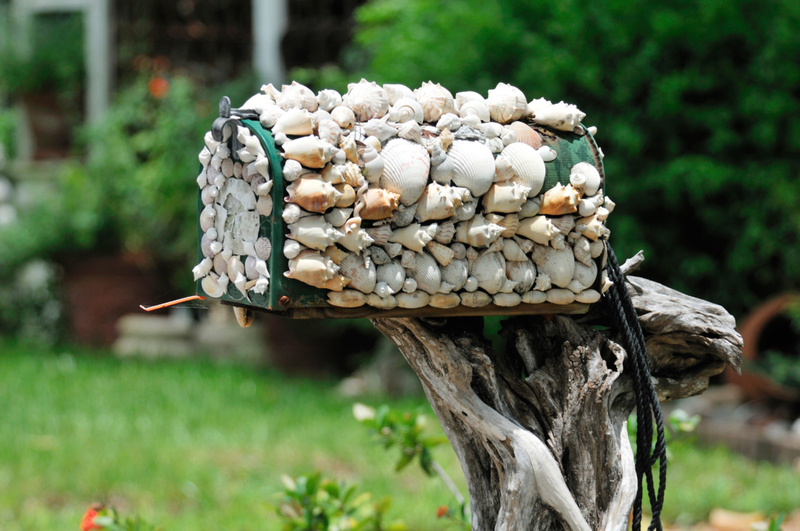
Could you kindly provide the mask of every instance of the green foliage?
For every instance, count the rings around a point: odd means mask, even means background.
[[[700,415],[690,415],[682,409],[674,409],[666,418],[664,434],[667,445],[667,455],[670,460],[672,456],[669,446],[670,442],[684,435],[694,432],[701,419]],[[638,421],[637,416],[634,412],[628,419],[627,427],[628,431],[628,435],[634,456],[636,455],[637,447],[637,443]],[[654,425],[653,432],[653,444],[655,444],[657,434]]]
[[[776,517],[770,519],[769,524],[768,531],[781,531],[781,526],[785,518],[785,514],[782,513]]]
[[[161,531],[161,529],[143,519],[139,516],[122,518],[113,508],[102,508],[92,520],[93,524],[103,530],[112,531]]]
[[[358,494],[356,485],[347,486],[344,482],[325,479],[318,473],[291,478],[285,475],[281,477],[284,487],[279,504],[276,509],[283,523],[281,531],[401,531],[407,529],[402,522],[384,523],[385,514],[390,505],[390,498],[385,498],[378,502],[371,502],[371,494],[367,492]]]
[[[342,57],[342,75],[329,68],[316,75],[304,72],[310,82],[366,77],[380,82],[401,82],[413,88],[429,78],[455,92],[465,90],[487,91],[500,81],[516,84],[531,99],[539,97],[576,103],[599,128],[599,141],[605,150],[609,192],[619,206],[609,220],[617,253],[622,258],[644,248],[646,275],[680,290],[718,302],[737,315],[774,292],[797,287],[800,280],[800,166],[800,126],[793,119],[800,107],[800,66],[792,59],[800,54],[800,7],[791,0],[721,2],[714,0],[588,2],[573,0],[558,3],[520,0],[467,0],[441,3],[428,0],[373,0],[358,10],[355,46]]]
[[[781,352],[770,350],[760,354],[757,368],[761,371],[765,372],[775,381],[783,385],[791,387],[800,388],[800,352],[795,353],[793,357]]]

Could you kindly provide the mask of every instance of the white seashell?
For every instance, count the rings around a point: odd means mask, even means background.
[[[476,92],[472,91],[463,91],[465,92],[460,92],[455,95],[455,104],[456,110],[460,110],[464,104],[470,101],[477,101],[484,102],[484,99],[482,95]]]
[[[577,238],[573,244],[573,251],[577,260],[585,266],[590,267],[594,263],[592,259],[590,241],[582,236]]]
[[[548,275],[541,272],[537,275],[533,290],[544,291],[549,290],[552,285],[550,278]]]
[[[510,261],[506,262],[506,274],[507,278],[515,282],[514,291],[521,294],[530,290],[534,285],[536,278],[536,268],[530,260],[526,259],[523,261]]]
[[[512,213],[504,216],[502,220],[496,223],[505,230],[500,234],[504,238],[511,238],[516,232],[519,226],[519,217],[517,213]]]
[[[207,176],[207,170],[208,169],[204,168],[203,169],[198,176],[196,180],[197,185],[201,190],[210,183],[209,182]]]
[[[567,246],[561,250],[556,250],[551,247],[542,245],[538,245],[534,247],[531,258],[536,265],[539,272],[548,276],[552,285],[563,288],[567,286],[573,278],[575,270],[575,261],[572,249]]]
[[[478,279],[473,276],[469,276],[463,287],[463,289],[470,293],[475,292],[478,288]]]
[[[392,234],[391,228],[387,224],[379,227],[365,229],[373,240],[376,245],[383,245],[387,243]]]
[[[519,226],[517,230],[517,234],[542,245],[546,245],[552,240],[555,235],[559,234],[558,230],[549,219],[540,215],[520,220]]]
[[[385,282],[377,282],[374,291],[374,293],[383,298],[393,295],[396,292]]]
[[[584,197],[580,202],[578,206],[578,215],[582,217],[589,217],[595,214],[602,203],[604,198],[602,193],[598,193],[590,197]]]
[[[290,231],[288,237],[299,242],[312,249],[323,250],[340,239],[343,235],[334,229],[330,224],[326,222],[323,216],[310,216],[302,218],[293,224],[286,225]]]
[[[394,260],[387,264],[377,266],[376,271],[376,279],[378,283],[386,283],[394,293],[399,293],[403,288],[406,277],[406,273],[399,261]]]
[[[486,293],[481,291],[477,291],[470,293],[461,293],[460,296],[461,300],[461,304],[468,307],[482,307],[487,305],[492,302],[492,297]]]
[[[204,136],[204,142],[210,154],[209,159],[210,161],[210,156],[214,154],[217,148],[221,143],[221,142],[215,140],[211,131],[207,131]]]
[[[585,117],[585,113],[581,112],[575,105],[569,104],[565,104],[563,101],[556,104],[544,107],[534,112],[533,117],[534,122],[543,125],[549,126],[562,131],[572,131],[580,124],[581,120]]]
[[[322,90],[318,93],[316,98],[320,109],[330,112],[334,108],[342,104],[342,97],[337,91],[329,89]]]
[[[354,216],[369,220],[379,220],[389,218],[397,208],[400,195],[396,193],[377,188],[373,188],[366,191],[361,197],[355,209]]]
[[[270,177],[269,171],[270,167],[269,159],[265,156],[257,158],[253,165],[254,169],[261,175],[266,178]],[[236,174],[236,165],[234,168],[234,174]]]
[[[552,102],[544,98],[535,99],[528,103],[528,114],[533,115],[537,111],[544,108],[552,105]]]
[[[357,146],[353,135],[348,135],[340,138],[339,146],[344,152],[347,160],[353,163],[358,164],[358,157]]]
[[[227,291],[220,284],[221,277],[219,277],[213,273],[210,273],[204,277],[201,283],[201,286],[205,294],[213,298],[219,298]],[[223,275],[227,281],[227,276]],[[227,282],[225,282],[226,288],[227,286]]]
[[[504,146],[508,146],[509,144],[517,142],[516,133],[515,131],[507,127],[505,127],[502,132],[501,137]]]
[[[389,112],[389,120],[400,123],[411,121],[414,121],[419,124],[423,123],[424,113],[420,104],[413,98],[402,98],[396,101]]]
[[[226,159],[222,162],[221,169],[222,175],[227,178],[229,178],[233,176],[234,161],[231,159]]]
[[[271,215],[273,208],[273,200],[271,196],[267,195],[259,198],[256,204],[256,209],[261,216],[269,217]]]
[[[256,263],[260,260],[254,256],[247,256],[245,263],[245,274],[248,280],[257,280],[259,276],[259,273],[256,268]]]
[[[248,280],[243,273],[238,273],[234,279],[234,285],[244,297],[247,301],[251,301],[250,300],[247,294],[247,284]]]
[[[367,294],[373,291],[377,283],[376,269],[371,260],[366,259],[362,256],[350,252],[347,257],[339,263],[340,272],[344,277],[350,279],[349,287]]]
[[[519,119],[527,114],[528,105],[524,95],[521,90],[508,84],[498,83],[496,88],[488,91],[487,104],[489,108],[492,120],[505,124]]]
[[[219,194],[219,189],[214,185],[207,185],[201,192],[201,200],[203,204],[207,206],[213,203],[215,199]]]
[[[363,175],[370,184],[378,184],[385,168],[385,162],[383,158],[372,145],[367,145],[362,157],[363,161]]]
[[[506,274],[506,267],[505,260],[500,252],[490,252],[480,256],[470,265],[470,275],[474,277],[478,280],[478,287],[490,294],[494,294],[500,291],[507,279]]]
[[[418,289],[426,292],[430,294],[434,294],[438,292],[441,284],[441,272],[434,258],[428,253],[423,252],[417,254],[414,265],[412,278],[417,282]]]
[[[594,196],[599,189],[602,182],[601,177],[597,169],[594,165],[584,162],[579,162],[572,167],[570,174],[570,181],[574,188],[586,196]],[[575,182],[578,183],[577,187]]]
[[[398,304],[397,299],[393,296],[381,297],[374,293],[367,295],[367,304],[378,309],[389,310],[396,308]]]
[[[398,243],[392,243],[390,242],[383,245],[384,249],[390,258],[394,258],[401,255],[403,251],[403,246]]]
[[[341,227],[349,218],[353,211],[353,208],[334,208],[329,212],[324,215],[326,221],[336,228]]]
[[[338,145],[341,135],[341,128],[334,120],[324,120],[319,123],[317,130],[320,139],[333,145]]]
[[[358,228],[349,232],[345,231],[347,233],[337,241],[338,244],[355,253],[359,253],[362,250],[372,244],[373,240],[365,230],[360,228]]]
[[[499,158],[505,159],[505,162],[496,162],[497,166],[505,166],[506,161],[513,171],[514,175],[510,179],[530,188],[529,197],[535,196],[540,192],[543,185],[546,173],[545,164],[538,152],[527,144],[516,142],[505,147],[502,152]]]
[[[322,180],[316,173],[296,180],[285,188],[288,193],[288,197],[287,201],[298,205],[307,211],[321,213],[334,206],[337,201],[341,198],[342,194],[336,190],[332,184]]]
[[[413,91],[404,85],[400,84],[384,84],[383,87],[387,94],[390,105],[394,105],[403,98],[414,99],[414,95]]]
[[[557,152],[548,146],[543,146],[537,149],[537,153],[541,156],[544,162],[550,162],[556,159],[557,155]]]
[[[445,221],[447,222],[440,223],[434,238],[437,242],[444,244],[449,244],[452,240],[455,234],[455,224],[451,221]]]
[[[257,294],[261,294],[261,295],[265,294],[268,287],[269,283],[268,279],[262,276],[260,276],[255,282],[254,286],[250,290]]]
[[[444,186],[434,183],[430,183],[424,190],[417,203],[417,208],[415,216],[417,220],[423,222],[429,220],[439,220],[448,218],[452,216],[457,208],[461,206],[463,202],[471,200],[471,195],[468,189],[456,187]]]
[[[294,259],[290,259],[288,264],[289,270],[283,274],[287,278],[294,279],[316,287],[327,287],[336,291],[340,291],[344,287],[337,283],[332,284],[328,281],[334,280],[340,268],[330,258],[322,255],[318,252],[307,250],[302,252]]]
[[[517,212],[521,209],[522,204],[526,202],[528,193],[530,188],[516,182],[494,183],[489,190],[483,197],[482,202],[484,211],[489,212],[500,212],[504,213]]]
[[[529,239],[515,235],[512,237],[517,244],[518,244],[523,253],[527,254],[530,253],[535,245],[534,242]]]
[[[615,207],[615,203],[608,197],[605,197],[604,207],[606,208],[610,215],[611,212],[612,213]]]
[[[192,269],[193,276],[195,281],[199,280],[209,274],[213,266],[213,261],[209,258],[205,258]]]
[[[406,278],[403,285],[402,291],[406,293],[414,293],[417,289],[417,285],[416,281],[412,278]]]
[[[481,98],[480,100],[470,100],[461,105],[459,112],[460,116],[463,118],[470,115],[477,116],[481,122],[489,122],[491,118],[489,108],[485,101]]]
[[[367,303],[367,296],[364,294],[358,291],[350,289],[345,289],[339,292],[331,291],[327,292],[328,300],[328,304],[338,307],[349,308],[354,308],[362,306]]]
[[[261,123],[265,128],[270,129],[274,127],[278,120],[287,111],[275,105],[271,105],[264,108],[260,115],[259,119]]]
[[[463,126],[470,128],[474,130],[478,130],[481,123],[481,119],[476,115],[467,114],[469,115],[463,116],[461,120]]]
[[[445,88],[439,84],[435,84],[430,82],[423,82],[421,87],[414,91],[414,96],[416,100],[422,107],[424,114],[424,122],[436,123],[443,114],[455,112],[455,103],[452,94]]]
[[[516,142],[522,143],[530,146],[534,149],[537,150],[542,147],[542,138],[540,134],[528,125],[520,121],[516,121],[506,126],[516,134]]]
[[[590,247],[591,257],[596,258],[603,254],[605,249],[605,243],[602,241],[590,241]]]
[[[553,288],[548,290],[545,292],[547,300],[547,302],[554,304],[563,305],[569,304],[575,301],[575,294],[571,291],[564,289]]]
[[[401,257],[401,264],[407,271],[412,270],[413,271],[416,265],[416,252],[408,250],[403,250]]]
[[[492,139],[497,138],[501,135],[503,131],[503,127],[500,123],[490,122],[485,124],[481,128],[481,130],[487,139]]]
[[[453,250],[455,259],[464,259],[466,256],[466,247],[463,243],[458,242],[450,244],[450,248]]]
[[[314,132],[318,131],[319,124],[324,121],[333,121],[332,117],[330,112],[323,110],[319,109],[311,114]]]
[[[336,150],[334,146],[315,137],[311,136],[300,138],[286,142],[281,146],[284,158],[295,160],[304,166],[311,168],[322,168],[329,162]]]
[[[282,218],[285,224],[289,224],[296,223],[300,218],[308,216],[313,215],[313,214],[302,209],[298,205],[291,203],[285,205],[282,214]]]
[[[580,231],[588,240],[596,241],[601,238],[607,237],[610,233],[610,231],[597,217],[597,215],[581,218],[576,222],[583,227]]]
[[[575,297],[575,302],[583,303],[588,304],[592,304],[599,301],[601,294],[597,291],[593,289],[588,289],[578,293]]]
[[[398,125],[397,133],[398,137],[421,144],[422,142],[420,125],[415,121],[407,121]]]
[[[288,259],[293,259],[297,257],[301,252],[308,249],[308,248],[304,246],[295,240],[287,239],[284,243],[284,249],[283,247],[284,256]]]
[[[453,286],[453,290],[459,290],[463,288],[469,276],[469,262],[465,259],[457,259],[453,258],[448,264],[441,267],[441,280]]]
[[[311,115],[307,110],[298,108],[293,108],[278,119],[273,128],[273,132],[277,133],[281,132],[287,135],[308,135],[312,134],[314,129]]]
[[[353,110],[357,119],[362,122],[375,118],[381,118],[386,114],[389,108],[389,101],[388,96],[385,90],[374,82],[369,82],[363,79],[358,83],[354,83],[348,84],[348,93],[342,97],[343,104]]]
[[[571,291],[576,294],[580,293],[582,291],[588,287],[584,285],[579,281],[573,278],[566,287],[567,290]]]
[[[445,113],[439,119],[436,124],[437,129],[442,130],[447,129],[451,131],[457,131],[461,126],[461,121],[458,115],[451,113]]]
[[[337,106],[331,111],[330,111],[332,119],[343,129],[350,129],[356,121],[355,114],[351,109],[345,106]]]
[[[217,157],[219,164],[225,159],[230,157],[231,153],[230,147],[227,143],[223,142],[218,147],[213,157]],[[216,168],[219,169],[219,165],[215,165]],[[212,156],[212,165],[214,159]]]
[[[256,240],[254,246],[255,254],[257,258],[264,261],[268,260],[271,254],[272,249],[272,245],[269,239],[265,237],[261,237]]]
[[[286,111],[295,108],[305,109],[313,113],[318,107],[316,98],[311,90],[294,80],[291,85],[283,85],[280,94],[276,97],[276,102],[279,107]]]
[[[609,215],[609,211],[604,207],[599,207],[596,212],[596,216],[597,220],[601,221],[605,221]]]
[[[456,240],[469,245],[477,247],[481,247],[489,245],[497,239],[503,231],[503,228],[486,220],[483,215],[477,214],[470,220],[459,223],[456,228]]]
[[[520,219],[525,218],[529,218],[537,215],[539,212],[541,201],[541,197],[534,197],[536,198],[530,199],[523,204],[518,214]]]
[[[539,291],[528,291],[522,295],[522,302],[529,304],[540,304],[547,301],[547,296],[545,292]]]
[[[483,195],[488,191],[494,180],[495,168],[494,156],[489,148],[478,142],[455,140],[447,153],[454,165],[452,181],[455,185],[469,189],[474,198]]]
[[[202,210],[199,218],[200,226],[203,231],[207,231],[214,226],[215,219],[217,214],[216,210],[216,206],[213,204],[209,204]]]
[[[554,226],[564,235],[569,234],[575,226],[575,220],[574,216],[570,215],[561,216],[550,218]]]
[[[432,240],[426,244],[428,250],[436,261],[442,266],[447,266],[453,258],[454,252],[447,246]]]
[[[207,147],[204,147],[198,155],[198,159],[202,166],[205,168],[208,166],[212,158],[212,154]]]
[[[382,142],[386,142],[391,138],[397,135],[398,131],[396,128],[388,124],[383,120],[373,118],[362,125],[363,130],[366,135],[375,136]]]
[[[441,309],[450,309],[459,306],[461,302],[460,296],[455,293],[446,293],[448,294],[438,293],[431,296],[429,303],[429,306]]]
[[[608,277],[607,271],[603,270],[601,277],[601,286],[600,293],[603,294],[614,284]]]
[[[430,157],[426,149],[419,144],[403,139],[395,139],[388,142],[381,153],[385,165],[383,173],[380,179],[380,186],[386,190],[400,194],[400,202],[407,206],[418,201],[426,186],[430,167]]]
[[[430,301],[430,295],[423,291],[416,291],[409,293],[400,293],[395,296],[399,307],[409,309],[417,309],[428,305]]]
[[[504,244],[502,252],[506,260],[513,262],[526,261],[527,259],[526,254],[522,250],[519,245],[515,240],[509,238],[504,240]]]
[[[240,108],[241,109],[252,110],[259,114],[263,112],[267,107],[276,105],[272,96],[268,94],[258,93],[249,98]]]
[[[311,172],[311,171],[301,166],[300,162],[293,160],[286,160],[284,163],[283,172],[283,176],[285,180],[291,182],[297,179],[303,175]]]
[[[517,293],[500,293],[493,296],[493,301],[496,306],[507,307],[511,307],[519,305],[522,301],[521,296]]]

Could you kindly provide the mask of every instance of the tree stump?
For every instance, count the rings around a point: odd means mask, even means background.
[[[474,530],[625,530],[636,492],[636,479],[633,456],[627,434],[627,419],[635,405],[632,382],[627,370],[627,352],[616,342],[613,330],[593,325],[609,325],[601,308],[579,319],[561,315],[517,317],[504,321],[501,333],[507,341],[506,353],[495,352],[483,335],[483,318],[421,319],[373,319],[373,324],[397,345],[422,382],[425,392],[461,463],[468,484]],[[694,395],[705,391],[710,377],[721,372],[727,363],[739,370],[742,342],[733,317],[720,306],[688,296],[642,278],[628,277],[628,286],[646,338],[653,382],[661,402]],[[639,265],[636,261],[623,265],[623,272]]]

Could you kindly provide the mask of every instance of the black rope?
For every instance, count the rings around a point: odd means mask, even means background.
[[[644,337],[632,300],[625,286],[625,281],[614,253],[610,246],[606,243],[608,255],[608,277],[613,283],[606,293],[606,297],[614,323],[623,336],[624,345],[630,355],[633,372],[633,383],[638,421],[636,462],[637,492],[633,509],[633,531],[641,531],[643,488],[643,478],[646,484],[652,512],[652,519],[647,531],[662,531],[661,514],[663,507],[666,479],[667,462],[663,415],[656,392],[651,380]],[[658,461],[659,465],[658,490],[654,486],[653,467]],[[656,425],[656,443],[652,445],[653,429],[653,419]]]

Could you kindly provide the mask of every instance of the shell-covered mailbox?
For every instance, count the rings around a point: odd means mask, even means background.
[[[518,88],[501,83],[486,96],[470,91],[453,94],[439,84],[425,83],[415,90],[396,84],[379,85],[365,80],[351,84],[345,96],[328,89],[316,94],[296,81],[278,90],[270,84],[235,110],[225,97],[200,155],[199,194],[200,263],[193,269],[199,294],[231,304],[274,312],[291,317],[377,317],[585,312],[608,286],[605,268],[606,219],[615,205],[604,193],[603,156],[593,137],[594,129],[581,125],[584,114],[573,105],[540,99],[529,102]]]

